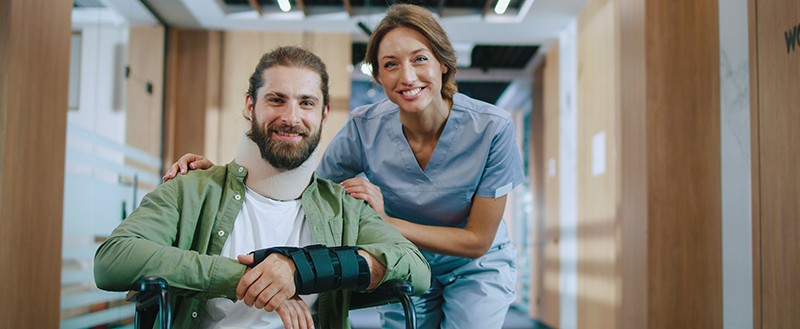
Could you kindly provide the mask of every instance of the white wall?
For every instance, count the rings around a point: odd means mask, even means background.
[[[727,329],[752,328],[753,320],[752,249],[750,119],[750,101],[748,47],[748,7],[747,0],[719,0],[720,57],[721,137],[722,216],[723,308],[723,327]]]
[[[578,257],[577,246],[577,211],[578,207],[577,174],[577,138],[578,134],[577,115],[577,21],[573,21],[561,34],[559,40],[560,107],[559,150],[560,193],[559,198],[559,207],[561,231],[560,236],[560,275],[561,309],[560,324],[562,329],[572,329],[578,327],[577,318],[577,293],[578,285],[577,262]]]

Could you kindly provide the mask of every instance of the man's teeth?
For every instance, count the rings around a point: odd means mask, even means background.
[[[416,88],[411,90],[405,91],[404,90],[403,95],[408,96],[413,96],[419,93],[422,89],[423,88]]]

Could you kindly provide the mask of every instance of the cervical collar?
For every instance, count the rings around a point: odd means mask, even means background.
[[[246,186],[257,193],[265,197],[276,200],[292,200],[300,198],[303,192],[308,185],[312,175],[318,163],[319,150],[318,146],[305,162],[295,169],[289,170],[284,170],[275,168],[267,161],[262,158],[257,144],[244,134],[241,138],[235,161],[249,170],[245,182]]]

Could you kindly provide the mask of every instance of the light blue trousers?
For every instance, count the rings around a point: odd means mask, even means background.
[[[510,242],[494,246],[483,256],[474,260],[425,252],[422,252],[431,265],[432,275],[431,289],[421,295],[412,297],[415,307],[418,328],[429,329],[439,328],[444,329],[486,329],[501,328],[508,310],[515,297],[516,268],[514,247]],[[380,308],[382,327],[386,329],[393,328],[400,329],[404,328],[405,322],[402,307],[397,303]]]

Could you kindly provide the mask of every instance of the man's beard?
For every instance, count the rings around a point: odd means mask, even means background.
[[[302,127],[273,124],[265,128],[259,124],[255,116],[251,121],[251,128],[247,135],[250,139],[258,145],[262,158],[278,169],[291,170],[296,168],[303,164],[311,155],[319,143],[321,135],[322,121],[317,131],[313,133]],[[288,133],[297,133],[305,140],[299,144],[272,139],[272,135],[277,131]]]

